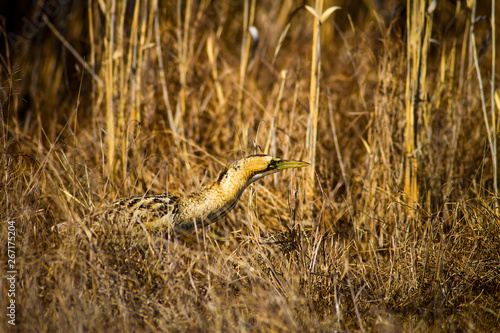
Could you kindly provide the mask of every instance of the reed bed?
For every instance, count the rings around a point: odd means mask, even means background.
[[[16,224],[16,326],[0,319],[1,331],[98,332],[202,331],[207,332],[367,332],[496,331],[500,325],[500,218],[498,214],[498,146],[500,95],[498,88],[495,2],[362,2],[316,0],[311,2],[205,1],[53,1],[0,5],[0,108],[2,112],[0,142],[0,262],[2,266],[0,308],[6,309],[11,299],[8,295],[8,221]],[[174,190],[185,194],[208,183],[231,160],[255,153],[265,153],[284,158],[311,161],[312,168],[289,171],[260,181],[247,190],[234,210],[225,218],[186,239],[154,239],[147,250],[134,248],[126,238],[90,238],[77,227],[60,236],[50,227],[69,220],[74,225],[102,204],[124,196]]]

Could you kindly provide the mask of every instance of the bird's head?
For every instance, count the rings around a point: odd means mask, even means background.
[[[268,175],[290,168],[296,168],[308,166],[311,164],[305,162],[285,160],[266,155],[252,155],[236,161],[231,164],[228,169],[224,170],[219,175],[219,179],[221,180],[225,177],[229,177],[235,174],[240,174],[244,175],[247,181],[246,186]]]
[[[247,186],[259,179],[282,170],[290,168],[296,168],[308,166],[310,164],[305,162],[284,160],[266,155],[252,155],[233,162],[229,167],[222,170],[215,182],[200,190],[192,193],[180,199],[178,206],[181,211],[176,218],[176,223],[186,230],[193,226],[193,220],[206,223],[210,223],[226,215],[234,206]]]

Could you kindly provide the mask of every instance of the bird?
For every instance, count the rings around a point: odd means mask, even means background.
[[[311,165],[307,162],[292,160],[286,160],[263,154],[256,154],[239,159],[220,171],[216,179],[210,184],[198,190],[186,195],[171,192],[153,195],[153,194],[140,195],[119,199],[105,206],[90,216],[91,225],[97,223],[102,226],[103,222],[125,224],[125,229],[131,229],[135,235],[146,231],[150,234],[158,235],[173,231],[185,235],[193,230],[202,228],[220,219],[229,213],[235,206],[244,191],[249,185],[262,178],[286,169],[305,167]],[[66,225],[56,225],[56,229],[62,232],[66,229]]]

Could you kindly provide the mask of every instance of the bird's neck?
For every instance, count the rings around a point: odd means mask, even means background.
[[[224,175],[219,177],[211,186],[217,191],[223,192],[223,196],[227,201],[238,200],[244,190],[251,184],[251,180],[253,175],[249,172],[243,169],[235,169],[231,168]]]
[[[194,216],[199,217],[196,221],[197,225],[208,224],[228,214],[231,209],[236,205],[236,203],[245,189],[250,183],[251,175],[241,170],[233,170],[229,169],[226,174],[221,174],[217,180],[211,184],[182,198],[179,205],[181,211],[179,215],[179,223],[185,229],[192,229],[194,226]]]

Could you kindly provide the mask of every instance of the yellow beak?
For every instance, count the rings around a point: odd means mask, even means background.
[[[298,168],[303,167],[310,166],[310,164],[306,162],[300,161],[292,161],[282,160],[276,163],[276,169],[281,170],[289,168]]]

